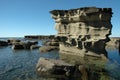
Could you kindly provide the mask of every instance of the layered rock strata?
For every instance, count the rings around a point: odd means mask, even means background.
[[[109,37],[108,37],[111,33],[112,26],[111,21],[112,13],[112,9],[110,8],[103,8],[89,7],[86,7],[82,8],[66,10],[54,10],[50,12],[52,15],[53,20],[54,18],[56,25],[55,23],[55,28],[58,32],[57,36],[60,42],[60,52],[72,55],[78,55],[84,57],[85,55],[98,56],[106,56],[106,52],[105,48],[106,42],[110,41],[109,40]]]

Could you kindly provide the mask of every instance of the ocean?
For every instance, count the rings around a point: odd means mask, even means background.
[[[43,78],[37,75],[36,71],[35,70],[36,65],[40,57],[50,58],[59,59],[59,52],[57,51],[53,51],[45,53],[42,53],[38,50],[40,49],[26,50],[13,50],[12,51],[11,46],[7,46],[5,47],[0,47],[0,80],[55,80],[53,79],[47,78]],[[113,48],[115,49],[107,49],[109,61],[107,63],[105,67],[108,73],[111,77],[111,79],[109,80],[120,80],[120,54],[117,49]],[[42,41],[40,40],[38,40],[39,44],[38,45],[42,46]],[[0,40],[6,40],[9,38],[0,38]],[[24,40],[23,38],[19,38],[19,39]]]

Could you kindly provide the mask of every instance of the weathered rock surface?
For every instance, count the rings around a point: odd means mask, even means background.
[[[31,50],[40,48],[40,46],[36,45],[31,45],[30,48]]]
[[[63,76],[61,77],[65,76],[69,76],[73,74],[74,74],[75,70],[76,67],[74,65],[63,62],[65,61],[60,60],[50,59],[40,58],[36,66],[36,70],[39,75],[44,76],[56,77],[60,77]]]
[[[31,46],[34,45],[38,44],[38,42],[36,41],[29,41],[27,42],[19,42],[15,43],[12,45],[12,49],[31,49]]]
[[[58,50],[59,48],[59,41],[55,38],[53,38],[48,40],[44,42],[43,41],[43,46],[39,48],[40,52],[47,52],[55,50]]]
[[[106,42],[110,41],[109,40],[109,35],[111,34],[112,24],[111,25],[112,9],[110,8],[103,8],[89,7],[85,7],[83,8],[74,9],[66,10],[54,10],[50,12],[52,15],[52,17],[55,21],[55,27],[58,32],[58,34],[57,35],[60,42],[60,52],[63,53],[74,55],[76,55],[84,57],[86,55],[98,56],[102,57],[101,56],[102,53],[105,57],[107,53],[105,49]]]
[[[98,61],[96,66],[95,64],[96,63],[95,61],[97,60],[94,60],[94,63],[93,61],[91,62],[91,60],[89,60],[87,61],[92,63],[86,64],[88,65],[81,64],[77,64],[77,65],[69,63],[66,63],[66,62],[62,60],[48,59],[44,58],[40,58],[36,66],[36,70],[37,74],[41,76],[42,77],[51,77],[60,78],[64,78],[59,80],[67,80],[65,79],[70,80],[102,80],[99,78],[103,78],[103,80],[104,80],[103,76],[105,76],[105,72],[104,74],[105,70],[101,67],[99,67],[97,66],[101,64],[99,63],[105,64],[101,61]],[[108,80],[110,79],[105,78],[105,80],[107,79]]]
[[[119,48],[119,44],[120,38],[118,37],[111,37],[109,42],[105,44],[107,45],[106,48]]]
[[[58,50],[60,48],[57,46],[42,46],[39,48],[40,52],[49,52],[54,50]]]
[[[59,46],[59,42],[55,37],[54,39],[50,39],[44,42],[43,41],[43,45],[50,46]]]
[[[9,39],[7,40],[8,44],[10,44],[11,45],[22,41],[18,39]]]
[[[0,41],[0,46],[8,46],[8,43],[5,41]]]

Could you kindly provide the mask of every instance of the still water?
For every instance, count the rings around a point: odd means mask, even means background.
[[[110,75],[112,79],[110,80],[120,80],[120,55],[119,50],[114,48],[115,49],[107,49],[109,61],[106,65],[106,70],[107,70],[109,75]]]
[[[35,67],[40,57],[53,58],[58,59],[59,57],[58,51],[54,51],[46,53],[39,53],[41,52],[37,49],[33,50],[13,50],[12,51],[11,46],[6,46],[8,47],[0,47],[0,80],[45,80],[39,76],[38,77],[35,71]],[[111,80],[120,80],[120,55],[117,49],[107,49],[108,55],[109,60],[105,67],[108,73],[111,77]],[[42,41],[39,41],[39,45],[41,45]],[[47,79],[50,80],[52,79]]]
[[[38,76],[37,75],[35,71],[35,69],[37,62],[38,61],[40,57],[53,58],[58,58],[58,51],[51,52],[45,53],[39,53],[41,52],[37,49],[33,50],[13,50],[12,51],[11,46],[6,46],[8,47],[0,47],[0,80],[44,80]],[[39,41],[39,46],[41,43],[41,41]]]

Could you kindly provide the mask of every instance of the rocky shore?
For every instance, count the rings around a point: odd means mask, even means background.
[[[68,79],[75,80],[110,80],[111,77],[108,77],[108,74],[106,74],[105,65],[108,59],[107,57],[107,53],[106,48],[110,47],[114,47],[119,48],[120,46],[120,38],[109,38],[110,33],[111,35],[112,26],[111,21],[112,13],[112,9],[110,8],[103,8],[90,7],[86,7],[82,8],[66,10],[54,10],[49,12],[52,14],[52,18],[54,19],[56,24],[55,27],[58,32],[56,36],[54,35],[45,36],[39,35],[29,35],[25,36],[25,40],[30,39],[35,39],[44,40],[42,46],[37,46],[38,42],[36,41],[26,41],[16,40],[0,41],[0,46],[5,46],[12,45],[12,49],[14,50],[19,49],[28,49],[30,50],[38,48],[41,53],[44,53],[55,50],[59,50],[59,60],[57,59],[51,59],[42,57],[41,56],[36,65],[36,71],[39,76],[48,77],[62,78],[65,79],[70,80]]]

